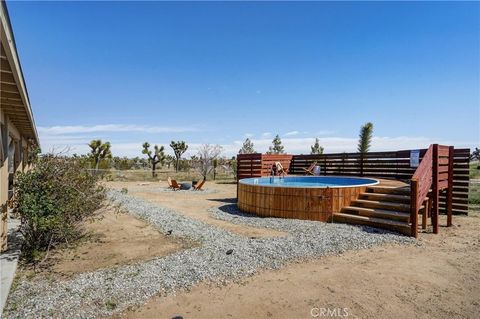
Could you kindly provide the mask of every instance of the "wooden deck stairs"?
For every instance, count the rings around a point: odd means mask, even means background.
[[[370,226],[389,230],[399,232],[406,235],[411,235],[410,208],[410,186],[397,187],[393,186],[372,186],[367,188],[365,192],[360,194],[359,198],[351,202],[350,206],[343,207],[341,211],[333,215],[333,221],[345,223]],[[419,210],[423,213],[425,210],[422,205]]]

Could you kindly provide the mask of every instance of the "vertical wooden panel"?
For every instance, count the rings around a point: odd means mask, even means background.
[[[433,197],[432,218],[433,232],[438,235],[439,223],[438,225],[439,213],[439,186],[438,173],[439,165],[438,161],[439,159],[438,148],[438,144],[433,144],[433,174],[432,187]]]
[[[448,186],[446,198],[447,221],[447,225],[449,228],[452,224],[452,218],[453,196],[453,187],[454,165],[454,147],[452,146],[450,147],[449,148],[449,154],[448,175]]]

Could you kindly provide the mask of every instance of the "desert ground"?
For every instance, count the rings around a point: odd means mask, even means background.
[[[291,262],[278,269],[263,269],[250,276],[221,284],[202,282],[174,293],[158,294],[148,298],[143,305],[130,306],[120,310],[114,301],[104,300],[108,314],[104,317],[125,318],[278,318],[319,318],[327,316],[330,310],[330,317],[371,318],[477,318],[480,307],[480,210],[474,208],[468,216],[454,216],[454,227],[441,227],[439,235],[433,235],[430,230],[421,233],[417,244],[411,245],[386,244],[367,249],[351,250],[341,254]],[[58,290],[58,283],[72,281],[81,276],[115,268],[132,266],[202,245],[174,234],[162,233],[149,223],[123,211],[121,207],[110,205],[99,212],[99,217],[87,223],[85,237],[77,245],[53,251],[45,264],[33,269],[26,267],[18,272],[17,281],[25,280]],[[209,213],[211,209],[234,203],[236,192],[236,184],[208,181],[204,191],[167,191],[165,182],[106,182],[106,186],[147,202],[169,209],[187,217],[243,237],[258,239],[288,236],[283,231],[249,226],[218,219]],[[12,300],[8,317],[17,318]],[[442,215],[441,222],[444,226],[446,222]]]
[[[341,256],[332,256],[300,263],[292,263],[282,269],[263,271],[252,277],[220,287],[206,284],[201,284],[187,291],[173,295],[152,298],[145,306],[130,310],[116,316],[130,318],[171,318],[177,316],[188,318],[301,318],[319,317],[322,309],[336,309],[353,318],[384,318],[388,317],[403,318],[476,318],[480,310],[480,213],[472,209],[469,216],[454,216],[454,226],[450,228],[442,227],[438,236],[428,232],[420,234],[419,245],[411,246],[383,246],[365,250],[347,252]],[[115,189],[127,188],[130,194],[175,210],[188,216],[246,236],[283,236],[271,230],[245,227],[217,220],[209,216],[208,209],[233,200],[236,190],[235,185],[208,183],[207,187],[214,192],[197,193],[175,192],[151,193],[152,183],[112,182],[107,185]],[[442,218],[442,226],[446,221]]]

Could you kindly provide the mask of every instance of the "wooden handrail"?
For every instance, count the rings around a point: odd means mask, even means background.
[[[434,145],[430,145],[430,146],[425,154],[411,179],[411,200],[410,211],[411,233],[412,236],[418,238],[418,215],[419,209],[424,201],[427,197],[429,192],[432,185],[433,171],[433,155]]]
[[[431,210],[433,230],[434,234],[438,233],[439,194],[441,190],[447,189],[447,200],[446,204],[447,212],[447,226],[451,226],[452,222],[453,173],[454,149],[453,147],[444,146],[432,143],[425,154],[411,179],[411,200],[410,207],[411,235],[418,238],[418,216],[419,210],[423,203],[427,198],[431,189],[432,197],[432,205],[428,208]],[[447,172],[447,177],[444,176]],[[428,213],[425,210],[424,214]]]

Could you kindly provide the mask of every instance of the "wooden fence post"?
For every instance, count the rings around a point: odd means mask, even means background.
[[[417,206],[418,197],[417,199],[418,181],[413,179],[411,181],[411,190],[410,194],[411,198],[410,215],[411,229],[411,236],[417,238],[418,238],[418,204]]]
[[[439,173],[438,175],[439,169],[439,161],[438,144],[433,144],[433,156],[432,179],[432,185],[433,199],[432,214],[432,218],[433,232],[438,235],[438,231],[439,207]]]
[[[360,153],[360,176],[363,176],[363,162],[364,158],[363,157],[363,153]]]
[[[424,229],[424,231],[427,227],[427,224],[429,211],[430,203],[430,199],[428,199],[424,201],[424,210],[422,216],[422,229]]]
[[[453,186],[454,154],[454,147],[450,145],[449,150],[448,172],[448,185],[446,197],[446,201],[447,221],[447,227],[453,226],[452,225],[452,218],[453,196]]]

